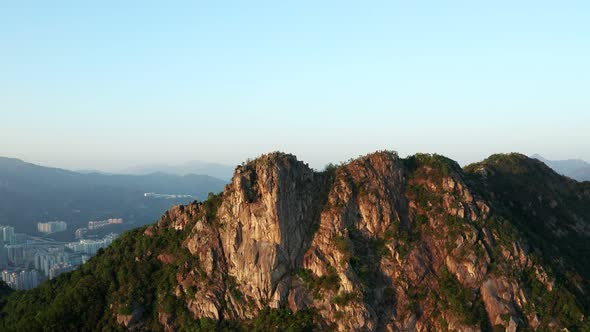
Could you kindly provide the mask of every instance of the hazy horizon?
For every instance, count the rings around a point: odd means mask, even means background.
[[[192,163],[198,163],[211,164],[215,166],[230,167],[234,167],[249,159],[253,159],[259,156],[259,155],[249,157],[232,164],[201,160],[188,160],[183,162],[173,163],[168,163],[158,162],[142,164],[136,164],[119,167],[109,168],[88,168],[70,167],[58,164],[51,164],[42,162],[38,162],[12,156],[0,155],[0,157],[18,159],[28,163],[46,167],[57,168],[78,172],[93,171],[117,174],[147,174],[152,172],[135,171],[134,168],[152,168],[157,169],[161,167],[185,166]],[[321,171],[328,163],[332,163],[336,164],[350,160],[369,153],[377,151],[375,150],[364,153],[337,160],[329,161],[327,163],[315,165],[310,163],[310,167]],[[536,154],[549,161],[581,160],[590,164],[590,161],[580,158],[567,158],[561,159],[549,158],[545,155],[538,153],[531,153],[529,154],[523,153],[524,154],[532,158]],[[458,162],[462,167],[472,163],[481,161],[490,156],[476,160],[472,160],[464,162],[454,159],[448,155],[444,155]],[[418,152],[406,154],[400,154],[401,157],[405,157],[422,152]],[[310,162],[296,155],[298,160],[308,163]],[[511,152],[521,153],[517,151],[510,151],[508,152],[497,152],[500,153],[513,153]],[[212,174],[198,173],[204,175],[210,175]],[[291,153],[288,151],[280,151],[282,152]],[[222,178],[220,175],[216,177]]]
[[[424,152],[443,154],[463,164],[484,159],[491,154],[503,152],[539,153],[549,159],[590,159],[590,101],[585,88],[590,85],[590,38],[590,4],[583,2],[502,1],[490,3],[449,3],[365,2],[361,4],[337,2],[251,2],[234,4],[178,2],[174,5],[108,1],[99,3],[33,2],[0,5],[0,73],[0,154],[39,164],[72,169],[93,169],[109,171],[151,163],[177,164],[195,159],[232,165],[276,149],[294,154],[315,168],[381,149],[397,150],[402,155]]]

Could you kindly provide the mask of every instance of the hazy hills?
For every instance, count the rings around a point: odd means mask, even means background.
[[[581,181],[590,181],[590,163],[583,160],[578,159],[558,160],[550,160],[543,158],[540,154],[535,154],[530,157],[539,160],[543,162],[560,174],[564,175],[576,180]]]
[[[81,173],[55,168],[45,167],[27,163],[17,159],[0,157],[0,224],[9,224],[17,227],[17,231],[33,232],[37,221],[58,219],[76,223],[96,219],[114,217],[122,217],[129,221],[144,223],[154,220],[167,208],[174,203],[189,202],[187,198],[174,200],[149,198],[142,196],[146,191],[164,194],[181,194],[190,195],[200,199],[205,198],[208,192],[217,192],[223,189],[226,181],[209,176],[191,174],[182,176],[159,173],[140,175],[120,175],[97,173]]]
[[[203,174],[226,180],[230,179],[234,171],[234,167],[227,165],[217,163],[213,163],[201,161],[190,161],[177,165],[161,164],[141,165],[124,169],[118,172],[122,174],[136,174],[140,175],[154,173],[164,173],[177,175],[198,174]]]
[[[64,274],[30,291],[13,293],[0,299],[0,329],[8,331],[63,330],[142,331],[304,331],[321,330],[344,331],[449,331],[588,330],[590,279],[590,183],[581,183],[559,175],[541,162],[519,154],[494,155],[481,162],[461,168],[456,162],[442,156],[419,154],[402,159],[394,152],[380,151],[316,173],[292,154],[270,153],[238,167],[231,182],[220,195],[210,195],[207,200],[170,208],[157,223],[126,233],[75,272]]]

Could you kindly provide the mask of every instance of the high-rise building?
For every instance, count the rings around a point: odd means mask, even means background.
[[[25,249],[23,245],[9,245],[5,247],[7,248],[8,261],[11,263],[15,265],[20,265],[24,263],[25,253]]]
[[[21,280],[22,284],[22,289],[30,289],[36,287],[39,283],[37,271],[35,270],[22,270],[19,276]]]
[[[111,218],[106,220],[98,221],[89,221],[88,224],[88,229],[92,230],[94,229],[98,229],[105,226],[115,224],[122,224],[124,219],[120,218]]]
[[[46,248],[42,249],[38,249],[34,257],[34,265],[36,269],[42,272],[45,276],[49,276],[50,269],[56,264],[69,263],[70,259],[69,255],[61,248]]]
[[[12,270],[14,271],[2,270],[2,280],[10,287],[17,290],[25,290],[33,288],[39,285],[39,278],[38,274],[36,270]]]
[[[14,238],[15,234],[14,227],[10,226],[0,225],[0,237],[2,241],[6,244],[13,244],[14,242]]]
[[[48,234],[57,232],[64,231],[67,229],[67,223],[63,221],[51,221],[49,222],[39,222],[38,225],[38,230],[39,232]]]
[[[111,244],[113,240],[117,237],[117,234],[112,233],[99,240],[95,240],[87,239],[81,240],[77,242],[66,244],[66,247],[77,253],[85,253],[91,255],[95,255],[99,248],[104,248]]]
[[[0,245],[0,268],[6,268],[8,265],[8,251],[7,247],[1,244]]]

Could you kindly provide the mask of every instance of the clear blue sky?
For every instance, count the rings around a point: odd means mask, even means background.
[[[383,148],[398,150],[403,155],[420,151],[442,153],[463,163],[479,160],[494,152],[540,153],[549,158],[590,158],[590,1],[511,1],[194,1],[186,2],[164,1],[1,1],[0,6],[0,155],[22,158],[34,162],[70,168],[91,168],[111,170],[137,164],[157,162],[173,163],[196,159],[233,164],[271,150],[290,151],[317,168],[330,161],[338,161]]]

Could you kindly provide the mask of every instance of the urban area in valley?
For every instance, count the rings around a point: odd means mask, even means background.
[[[50,236],[68,230],[68,224],[64,221],[58,221],[38,222],[37,227],[38,233],[33,235],[21,233],[16,233],[14,227],[10,226],[0,225],[0,269],[2,269],[2,280],[8,284],[12,289],[23,290],[30,289],[35,287],[45,280],[54,278],[62,273],[71,271],[85,262],[97,253],[98,249],[107,247],[119,234],[109,231],[113,226],[123,224],[123,218],[112,218],[98,221],[89,221],[86,227],[76,229],[75,234],[76,241],[60,241],[54,239]]]

